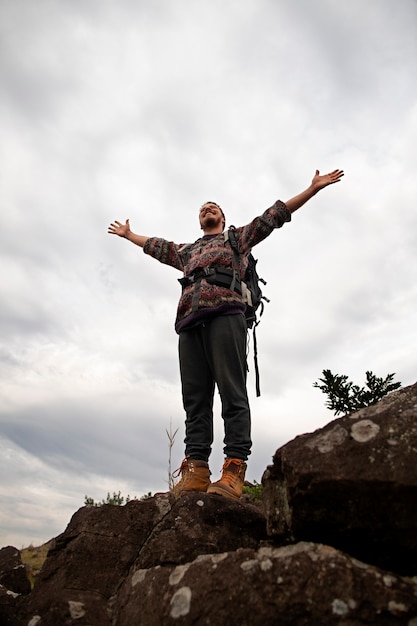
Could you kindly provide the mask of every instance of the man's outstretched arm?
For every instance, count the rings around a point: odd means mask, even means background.
[[[113,222],[108,229],[108,234],[114,234],[127,239],[133,243],[143,248],[148,240],[148,237],[140,235],[133,233],[130,229],[129,219],[127,219],[124,225],[118,221]]]
[[[292,213],[301,207],[319,191],[325,187],[340,181],[344,174],[342,170],[337,169],[332,172],[325,175],[320,175],[319,170],[317,170],[312,180],[311,184],[308,188],[285,203],[288,208]]]

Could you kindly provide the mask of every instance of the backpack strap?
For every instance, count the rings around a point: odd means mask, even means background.
[[[224,236],[224,240],[225,242],[229,242],[235,254],[235,257],[239,257],[238,245],[237,243],[236,236],[234,232],[235,228],[234,226],[230,226],[228,230],[225,230],[223,234]]]
[[[198,310],[198,304],[200,295],[201,287],[201,280],[202,276],[200,276],[191,281],[195,283],[195,287],[192,299],[192,311],[194,312]],[[178,249],[178,253],[183,257],[183,267],[187,264],[191,253],[191,249],[201,238],[192,243],[185,244]],[[184,277],[178,280],[184,289],[185,284],[186,285],[189,278]]]
[[[255,378],[256,395],[258,398],[261,394],[260,389],[260,378],[258,362],[257,353],[257,344],[256,331],[256,327],[259,322],[256,322],[254,327],[253,330],[253,334],[254,356]]]
[[[226,244],[228,241],[231,246],[234,253],[233,257],[234,275],[233,281],[231,287],[232,290],[235,289],[235,281],[237,276],[240,282],[240,273],[239,254],[237,242],[236,237],[234,232],[235,226],[230,226],[228,230],[224,231],[224,240]],[[244,285],[243,281],[241,285]]]
[[[178,254],[183,257],[183,261],[184,267],[187,263],[190,255],[191,249],[194,245],[200,241],[200,239],[199,239],[194,242],[185,244],[178,249]]]

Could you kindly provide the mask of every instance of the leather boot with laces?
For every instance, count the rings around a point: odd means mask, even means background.
[[[173,494],[177,497],[186,492],[191,492],[195,491],[200,492],[206,492],[210,484],[210,476],[211,474],[208,463],[204,461],[185,458],[181,464],[180,468],[173,473],[173,478],[182,477],[172,490]]]
[[[241,496],[245,478],[245,474],[247,465],[244,461],[240,459],[226,458],[222,471],[222,476],[220,480],[213,483],[207,488],[207,493],[220,495],[234,499],[239,499]]]

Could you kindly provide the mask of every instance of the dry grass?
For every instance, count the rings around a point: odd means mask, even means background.
[[[50,541],[40,546],[36,547],[31,545],[21,550],[20,549],[21,559],[26,568],[27,575],[33,589],[36,578],[42,566],[46,559],[48,551],[52,545],[53,540]]]

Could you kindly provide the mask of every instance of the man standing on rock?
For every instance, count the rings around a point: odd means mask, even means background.
[[[246,353],[247,331],[245,317],[245,305],[239,284],[244,275],[252,247],[260,242],[291,219],[291,215],[322,189],[341,180],[344,171],[337,170],[322,176],[317,169],[309,187],[285,203],[278,200],[260,216],[245,226],[234,229],[239,255],[238,270],[233,249],[224,236],[225,216],[220,206],[213,202],[207,202],[200,208],[199,219],[203,237],[191,245],[177,244],[161,238],[139,235],[131,232],[128,218],[124,224],[115,220],[108,228],[108,232],[127,239],[142,248],[146,254],[183,272],[184,277],[181,281],[183,288],[178,306],[175,328],[179,336],[179,355],[183,402],[186,415],[185,430],[185,457],[179,470],[181,478],[173,490],[176,495],[191,491],[213,493],[236,499],[240,499],[245,476],[247,459],[251,451],[251,418],[246,386]],[[225,459],[220,480],[211,484],[208,462],[213,441],[213,404],[215,384],[220,394],[224,424],[224,449]]]

